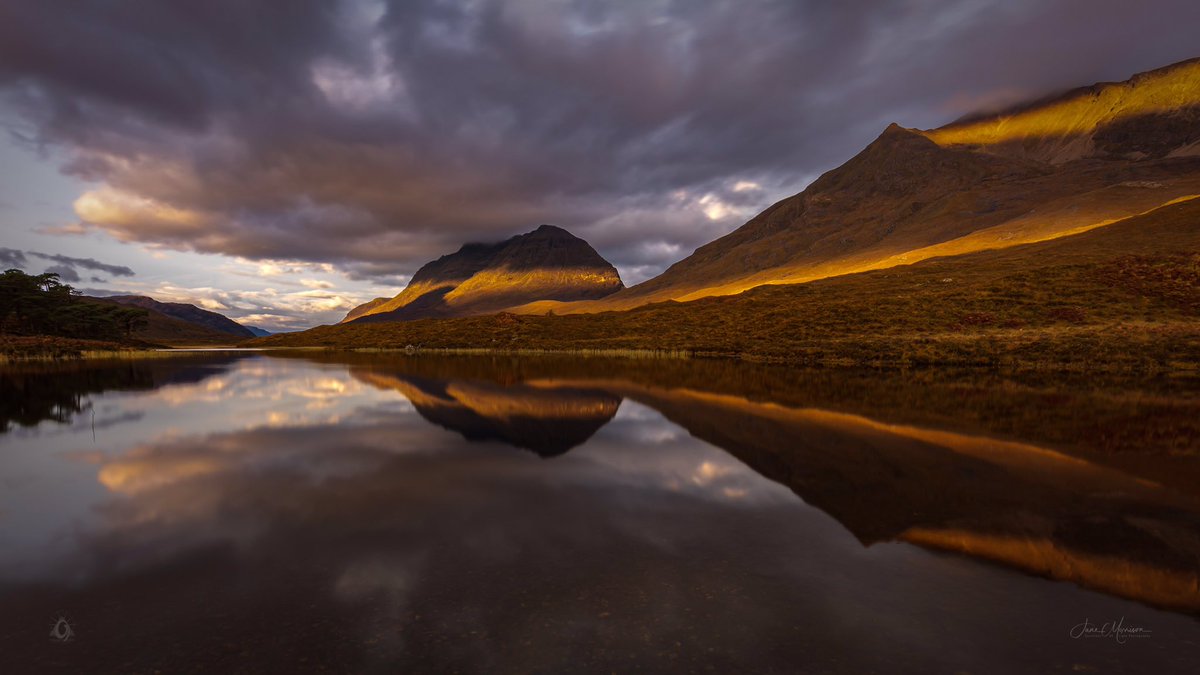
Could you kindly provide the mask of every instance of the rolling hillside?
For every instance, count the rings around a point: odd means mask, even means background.
[[[170,346],[219,346],[230,345],[247,338],[242,335],[236,335],[216,330],[204,325],[194,323],[170,316],[150,307],[135,305],[147,312],[147,321],[144,326],[134,331],[131,337],[136,340],[155,345]],[[83,300],[100,303],[123,304],[131,304],[118,302],[113,298],[100,298],[84,297]]]
[[[107,296],[105,300],[155,311],[168,317],[206,328],[221,333],[239,338],[257,337],[255,332],[218,313],[200,308],[192,304],[182,303],[162,302],[146,296]]]

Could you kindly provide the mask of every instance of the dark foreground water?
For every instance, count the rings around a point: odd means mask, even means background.
[[[0,672],[331,672],[1197,673],[1200,669],[1200,405],[1194,380],[1104,383],[1081,379],[798,371],[728,363],[600,360],[195,354],[171,359],[7,368],[0,381]]]

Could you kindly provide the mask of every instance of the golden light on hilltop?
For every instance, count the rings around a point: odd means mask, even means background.
[[[550,310],[560,314],[584,313],[627,309],[652,302],[670,301],[687,302],[707,297],[734,295],[760,286],[806,283],[823,279],[915,264],[929,259],[1011,248],[1075,235],[1148,214],[1156,210],[1200,198],[1200,179],[1179,179],[1170,184],[1155,184],[1151,187],[1120,184],[1050,203],[1026,215],[943,242],[901,251],[880,247],[865,248],[852,254],[824,261],[810,262],[805,261],[768,269],[754,274],[699,287],[671,287],[657,293],[640,296],[570,302],[539,301],[514,308],[515,313],[542,314]]]
[[[1030,138],[1089,135],[1101,125],[1123,119],[1200,105],[1200,60],[1146,75],[1126,83],[1107,85],[1078,93],[1055,103],[1008,115],[989,117],[976,121],[950,125],[921,133],[940,145],[993,145]]]
[[[486,307],[493,298],[514,297],[508,304],[519,304],[524,296],[584,296],[591,291],[599,294],[619,288],[620,280],[615,272],[609,273],[588,267],[565,268],[539,268],[523,270],[500,267],[476,272],[466,279],[456,280],[419,281],[411,283],[396,297],[368,308],[355,317],[396,311],[431,293],[443,291],[442,301],[450,307],[471,303],[483,303],[486,309],[497,310],[505,307]]]

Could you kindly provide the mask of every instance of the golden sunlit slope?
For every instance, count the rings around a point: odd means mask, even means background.
[[[574,300],[604,297],[623,287],[616,269],[584,241],[557,227],[544,225],[534,231],[496,244],[467,244],[456,253],[444,256],[423,266],[399,295],[391,299],[376,299],[351,311],[343,321],[395,321],[437,316],[460,316],[498,311],[509,307],[543,299]]]
[[[523,313],[568,313],[628,309],[653,302],[733,294],[764,284],[795,283],[908,263],[931,257],[1013,246],[1078,233],[1200,193],[1200,107],[1200,61],[1193,61],[1132,78],[1127,83],[1097,86],[1013,112],[924,132],[891,126],[856,157],[822,176],[803,192],[775,204],[732,233],[702,247],[654,279],[596,301],[568,303],[539,302],[513,310]],[[1041,145],[1010,146],[1000,142],[997,129],[1028,129],[1051,135],[1020,136]],[[1045,120],[1068,120],[1056,128]],[[1055,148],[1071,146],[1071,157]]]
[[[923,133],[941,146],[963,146],[1055,163],[1061,163],[1092,156],[1114,156],[1131,158],[1200,155],[1200,59],[1194,59],[1138,75],[1122,83],[1103,83],[1072,91],[1045,101],[994,114],[971,118]]]
[[[385,303],[389,302],[392,298],[383,297],[379,297],[353,308],[341,322],[348,322],[365,315]]]

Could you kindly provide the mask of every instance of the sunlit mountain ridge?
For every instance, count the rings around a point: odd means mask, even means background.
[[[536,230],[495,244],[466,244],[456,252],[442,257],[423,266],[400,294],[390,299],[378,298],[353,309],[343,321],[391,321],[442,316],[459,316],[492,312],[537,300],[578,300],[604,297],[624,287],[616,269],[583,240],[560,228],[544,225]]]
[[[1009,112],[958,122],[928,132],[892,125],[857,156],[818,179],[803,192],[776,203],[737,230],[702,247],[658,277],[597,301],[569,303],[538,302],[513,311],[529,313],[568,313],[626,309],[664,300],[688,301],[707,296],[736,294],[763,284],[796,283],[912,263],[922,259],[1006,247],[1069,235],[1115,222],[1200,193],[1200,59],[1138,75],[1123,83],[1100,84]]]

